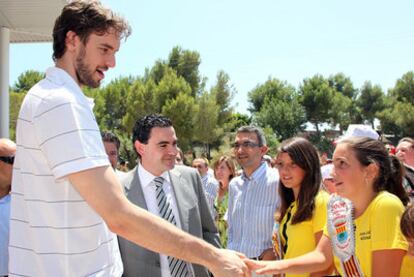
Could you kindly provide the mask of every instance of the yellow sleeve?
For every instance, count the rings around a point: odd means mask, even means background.
[[[315,206],[315,211],[312,219],[313,227],[313,232],[316,233],[322,231],[324,231],[324,226],[326,225],[327,221],[327,203],[329,198],[329,194],[323,191],[320,191],[316,197]]]
[[[370,216],[371,220],[371,232],[372,250],[397,249],[402,249],[406,250],[408,248],[408,244],[400,230],[400,219],[404,209],[404,207],[397,197],[393,195],[389,195],[386,197],[382,197],[382,199],[376,203],[375,209],[370,210],[373,214]]]

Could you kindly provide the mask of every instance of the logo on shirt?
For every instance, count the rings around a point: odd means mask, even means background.
[[[371,231],[369,231],[371,230],[359,233],[360,240],[370,240],[371,238]]]

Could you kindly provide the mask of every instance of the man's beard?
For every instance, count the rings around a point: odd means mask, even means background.
[[[77,78],[80,84],[83,85],[93,88],[98,88],[100,85],[100,81],[95,81],[93,78],[93,72],[90,70],[88,68],[84,61],[86,55],[86,51],[84,47],[82,47],[79,54],[76,59],[75,70]]]

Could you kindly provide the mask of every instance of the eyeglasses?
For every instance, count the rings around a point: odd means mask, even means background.
[[[13,165],[14,163],[14,156],[0,156],[0,160],[8,164]]]
[[[233,146],[234,149],[239,149],[240,147],[246,149],[246,148],[250,148],[259,147],[259,144],[249,141],[246,141],[242,143],[234,143]]]

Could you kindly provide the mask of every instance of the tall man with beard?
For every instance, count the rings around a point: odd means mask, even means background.
[[[274,220],[273,215],[279,205],[280,201],[278,194],[279,177],[277,171],[267,165],[263,158],[268,150],[263,132],[260,128],[252,126],[244,126],[237,129],[234,145],[234,153],[237,161],[243,170],[241,175],[232,179],[229,185],[228,220],[228,248],[234,250],[238,251],[253,259],[264,259],[273,258],[272,241],[271,241],[273,225]]]
[[[61,15],[57,18],[53,32],[53,56],[56,66],[47,70],[46,78],[34,86],[26,95],[19,114],[16,132],[17,148],[14,164],[10,222],[9,261],[9,276],[121,276],[123,269],[115,233],[144,247],[208,267],[217,276],[248,276],[249,272],[238,255],[233,252],[218,249],[200,239],[191,236],[165,221],[130,203],[124,195],[117,178],[109,163],[92,109],[92,100],[85,97],[80,86],[98,87],[108,69],[115,66],[115,54],[120,46],[120,40],[129,35],[130,29],[126,21],[96,1],[72,1],[63,8]]]

